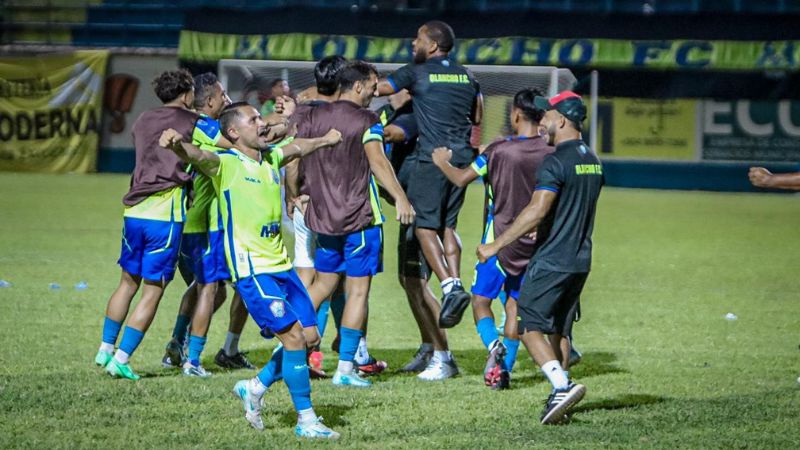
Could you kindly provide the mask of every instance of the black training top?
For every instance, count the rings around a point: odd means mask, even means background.
[[[536,190],[549,190],[558,194],[550,210],[537,229],[537,238],[542,244],[531,260],[539,267],[558,272],[579,273],[590,272],[592,244],[591,238],[596,210],[596,204],[604,181],[602,166],[596,154],[580,138],[558,144],[553,154],[547,155],[537,173],[537,181]]]
[[[434,148],[445,146],[453,150],[453,164],[465,164],[471,162],[474,156],[470,143],[472,125],[471,118],[480,90],[479,84],[469,70],[448,59],[441,57],[433,57],[420,64],[411,64],[401,67],[386,79],[396,91],[406,88],[412,93],[415,117],[419,128],[419,138],[417,146],[418,157],[422,161],[432,161],[431,155]]]
[[[405,138],[404,142],[389,143],[385,141],[385,152],[393,167],[395,173],[399,174],[402,166],[414,150],[416,145],[417,138],[419,133],[416,120],[414,116],[412,102],[408,102],[400,108],[396,110],[388,103],[377,111],[382,123],[385,127],[389,125],[395,125],[403,130]]]

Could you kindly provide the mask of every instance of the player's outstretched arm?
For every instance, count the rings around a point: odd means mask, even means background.
[[[536,228],[549,211],[558,194],[549,190],[540,189],[535,191],[529,204],[525,207],[506,231],[495,239],[492,243],[478,246],[476,253],[480,262],[484,262],[496,254],[502,249],[522,236]]]
[[[459,168],[454,167],[450,163],[452,156],[452,151],[451,149],[444,147],[435,148],[432,154],[432,158],[435,165],[440,168],[447,178],[454,184],[460,187],[464,187],[477,178],[478,174],[471,167]]]
[[[283,155],[283,159],[280,164],[284,166],[293,160],[307,155],[321,148],[338,144],[342,139],[341,133],[335,129],[330,129],[324,136],[316,138],[301,138],[293,140],[292,142],[282,147]]]
[[[479,92],[476,96],[474,101],[470,119],[474,125],[479,125],[482,121],[484,106],[483,95]]]
[[[370,168],[377,180],[386,190],[395,201],[395,205],[397,212],[396,219],[405,225],[410,224],[414,221],[416,213],[407,198],[397,179],[393,169],[383,150],[381,142],[377,140],[373,140],[364,144],[365,151],[369,162]]]
[[[396,93],[396,91],[394,87],[386,78],[379,80],[377,88],[375,92],[375,96],[383,96],[390,95]]]
[[[184,142],[182,135],[175,130],[170,128],[162,132],[159,141],[160,146],[174,151],[179,158],[197,167],[200,171],[209,176],[216,176],[220,162],[219,156],[216,153],[208,151],[203,151],[193,144]]]
[[[748,175],[751,182],[756,187],[781,189],[794,190],[800,190],[800,172],[780,174],[774,174],[765,168],[761,167],[751,167]]]

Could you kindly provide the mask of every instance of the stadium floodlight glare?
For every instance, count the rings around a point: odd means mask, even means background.
[[[500,136],[509,134],[508,115],[514,94],[522,88],[538,88],[547,96],[555,95],[562,91],[574,88],[577,80],[569,69],[545,66],[467,65],[480,83],[485,102],[484,119],[480,129],[480,140],[482,144],[488,143]],[[314,85],[313,69],[316,61],[292,61],[225,59],[219,62],[218,69],[219,78],[232,100],[237,101],[244,100],[256,105],[258,101],[258,92],[269,92],[269,86],[272,81],[279,78],[287,80],[293,92],[296,93]],[[374,63],[382,76],[387,75],[403,65],[391,63]],[[372,103],[371,108],[378,108],[386,102],[386,98],[377,98]]]

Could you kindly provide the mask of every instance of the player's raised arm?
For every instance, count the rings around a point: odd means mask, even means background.
[[[218,155],[214,152],[204,151],[192,144],[183,141],[183,136],[175,130],[170,128],[162,132],[159,142],[160,146],[174,151],[179,158],[197,167],[200,171],[209,176],[216,176],[220,162]]]
[[[768,169],[761,167],[751,167],[749,170],[749,178],[752,184],[757,187],[768,188],[794,190],[800,190],[800,172],[779,174],[773,174]]]
[[[364,146],[371,170],[378,182],[382,185],[395,201],[395,205],[397,212],[397,220],[404,224],[409,224],[413,222],[416,214],[397,179],[393,169],[383,150],[383,147],[380,141],[375,140],[364,143]]]
[[[321,148],[338,144],[342,139],[341,133],[335,129],[331,129],[324,136],[316,138],[301,138],[295,139],[290,143],[282,147],[283,157],[280,165],[283,166],[295,159],[305,156]]]
[[[477,178],[480,174],[471,166],[463,168],[454,167],[450,162],[452,155],[452,150],[445,147],[435,148],[432,154],[432,158],[435,165],[440,168],[447,178],[454,184],[460,187],[464,187]],[[478,158],[485,160],[485,158]]]
[[[495,239],[492,243],[488,244],[479,245],[476,251],[479,261],[484,262],[496,254],[502,249],[525,234],[530,232],[536,228],[549,211],[558,194],[550,190],[540,189],[535,191],[529,204],[525,207],[506,231]]]
[[[479,125],[482,121],[483,114],[484,108],[484,102],[482,93],[478,92],[475,97],[472,109],[470,118],[471,122],[475,125]]]

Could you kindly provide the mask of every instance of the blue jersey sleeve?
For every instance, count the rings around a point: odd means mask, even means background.
[[[416,72],[413,65],[409,64],[398,69],[393,73],[387,77],[387,81],[391,84],[395,92],[397,92],[403,89],[409,89],[410,92],[417,80]]]

